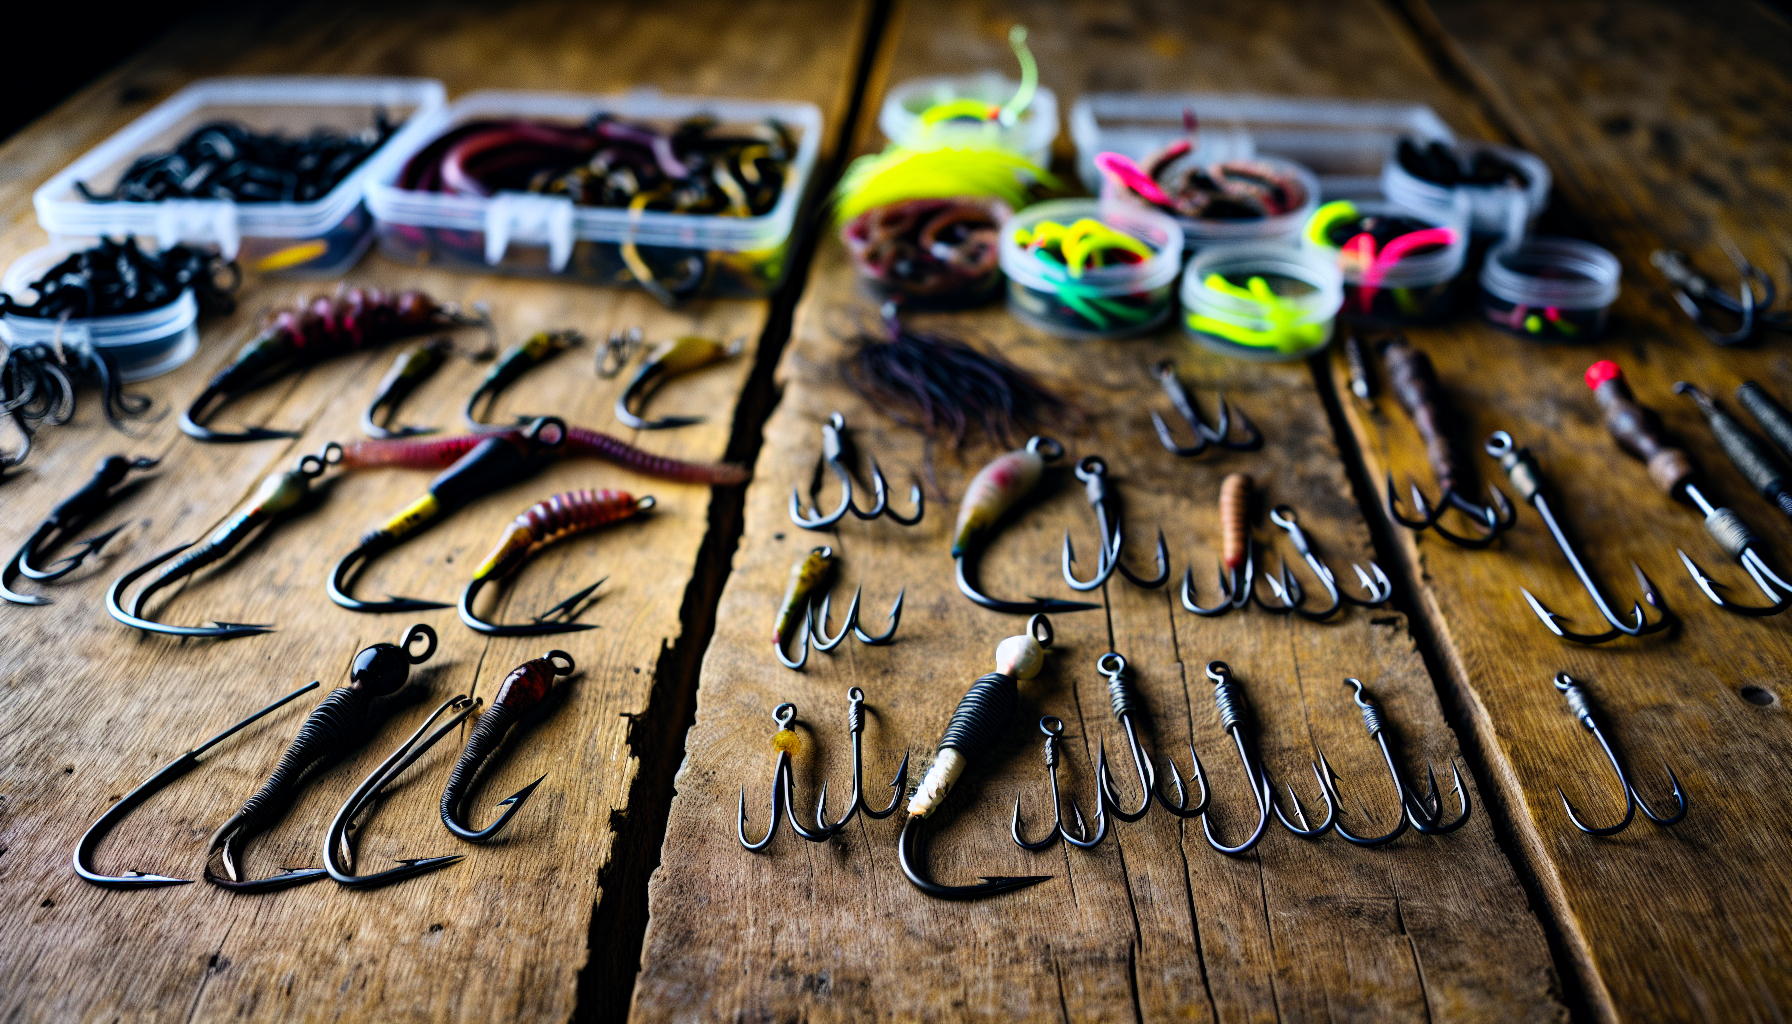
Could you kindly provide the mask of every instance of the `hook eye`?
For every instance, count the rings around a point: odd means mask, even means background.
[[[1162,381],[1173,378],[1175,371],[1175,365],[1173,361],[1166,359],[1157,364],[1153,372],[1155,377]]]
[[[856,702],[861,702],[865,699],[863,691],[860,687],[855,685],[849,689],[848,695],[850,701]]]
[[[1098,663],[1098,670],[1104,675],[1111,677],[1117,677],[1123,674],[1126,670],[1127,663],[1125,658],[1116,652],[1108,652],[1102,656]]]
[[[1025,450],[1031,453],[1039,454],[1045,461],[1053,461],[1065,455],[1065,450],[1061,443],[1054,439],[1043,435],[1035,435],[1029,439]]]
[[[823,558],[833,558],[833,553],[830,545],[823,545],[812,549],[811,554],[818,555]]]
[[[1228,664],[1222,661],[1215,660],[1208,663],[1205,670],[1207,677],[1217,684],[1230,681],[1231,670]]]
[[[1567,672],[1558,672],[1554,679],[1554,684],[1558,691],[1565,692],[1570,688],[1578,684]]]
[[[567,426],[561,418],[551,416],[538,418],[530,424],[523,436],[532,441],[537,441],[547,447],[556,448],[563,444],[567,437]],[[551,429],[555,432],[551,437],[546,433]]]
[[[846,427],[845,421],[842,413],[836,411],[829,416],[827,426],[836,431],[843,431]]]
[[[1047,715],[1041,718],[1039,724],[1040,731],[1046,736],[1055,738],[1061,737],[1065,729],[1063,721],[1059,717]]]
[[[411,664],[419,664],[429,659],[436,650],[438,639],[434,630],[427,624],[420,623],[413,625],[400,645],[404,650]],[[410,649],[419,637],[427,640],[427,647],[421,655],[412,654]]]
[[[1344,684],[1354,688],[1353,699],[1357,706],[1367,709],[1373,706],[1363,695],[1364,685],[1361,680],[1353,677],[1348,677],[1343,680]]]
[[[644,512],[653,509],[657,504],[657,499],[653,496],[649,495],[639,498],[635,503],[635,509],[639,512]]]
[[[1273,524],[1289,532],[1294,532],[1298,530],[1297,513],[1292,507],[1285,504],[1276,505],[1271,511],[1269,518]]]
[[[1078,479],[1086,481],[1104,476],[1107,470],[1106,462],[1099,455],[1090,455],[1080,459],[1075,468],[1075,474]]]
[[[554,649],[546,653],[543,658],[553,663],[555,675],[562,676],[571,674],[576,667],[576,663],[570,654],[562,650]],[[561,668],[559,663],[565,661],[565,667]]]
[[[1500,458],[1512,452],[1515,446],[1514,440],[1510,434],[1504,430],[1494,431],[1483,447],[1487,454],[1495,458]]]
[[[781,730],[788,730],[797,713],[796,705],[790,701],[778,705],[774,712],[774,717]]]
[[[1030,617],[1027,626],[1027,633],[1043,647],[1047,648],[1051,647],[1055,636],[1054,631],[1049,619],[1042,613],[1037,613]]]

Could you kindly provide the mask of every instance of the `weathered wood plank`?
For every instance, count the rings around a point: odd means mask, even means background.
[[[878,414],[846,387],[837,368],[854,326],[876,320],[835,241],[821,248],[780,373],[785,384],[747,499],[745,529],[706,662],[661,866],[650,889],[651,921],[633,1019],[1156,1019],[1161,1018],[1562,1019],[1543,937],[1482,812],[1458,835],[1359,851],[1333,838],[1312,847],[1276,830],[1251,857],[1231,861],[1210,851],[1198,825],[1155,812],[1094,850],[1027,855],[1007,839],[1007,819],[1017,791],[1036,829],[1045,810],[1036,717],[1055,713],[1069,725],[1066,788],[1090,809],[1096,741],[1124,750],[1094,661],[1109,648],[1127,655],[1151,708],[1146,748],[1183,766],[1192,740],[1215,784],[1216,828],[1231,838],[1247,825],[1248,786],[1218,722],[1202,667],[1216,657],[1232,663],[1258,711],[1263,755],[1277,780],[1314,792],[1306,762],[1317,743],[1345,778],[1349,815],[1361,830],[1385,819],[1390,794],[1341,678],[1362,675],[1399,727],[1408,767],[1450,759],[1454,744],[1400,614],[1354,611],[1332,627],[1276,619],[1257,611],[1200,621],[1174,606],[1172,593],[1109,583],[1105,610],[1056,616],[1060,648],[991,759],[967,774],[937,830],[932,867],[946,881],[982,874],[1055,874],[1052,882],[981,904],[941,904],[918,894],[899,874],[893,848],[902,818],[863,822],[822,846],[782,835],[764,856],[742,852],[732,835],[737,786],[744,784],[754,831],[766,824],[773,705],[795,700],[808,730],[798,768],[800,806],[824,779],[838,795],[850,759],[839,718],[847,686],[862,685],[877,714],[867,732],[869,786],[881,787],[905,746],[925,760],[955,702],[1021,620],[979,611],[955,591],[946,549],[957,496],[994,447],[933,451],[940,493],[920,527],[851,522],[824,536],[794,529],[784,509],[790,487],[807,484],[825,416],[839,409],[895,481],[927,458],[921,440]],[[1092,415],[1067,447],[1107,458],[1126,500],[1131,537],[1162,524],[1178,567],[1192,563],[1206,587],[1218,549],[1213,501],[1224,472],[1250,471],[1277,501],[1290,501],[1335,563],[1368,557],[1368,542],[1308,368],[1244,366],[1201,354],[1174,334],[1127,344],[1066,344],[1025,329],[998,308],[924,320],[925,326],[986,342],[1071,394]],[[1006,28],[1023,20],[1048,84],[1066,104],[1090,88],[1196,88],[1371,96],[1427,92],[1455,114],[1452,97],[1424,72],[1397,25],[1366,5],[1218,6],[1198,19],[1169,6],[919,3],[901,12],[888,79],[1007,65]],[[888,649],[848,645],[796,675],[777,666],[765,638],[791,562],[821,541],[843,552],[842,586],[867,582],[867,608],[881,609],[900,585],[909,597],[902,638]],[[1264,452],[1180,462],[1158,448],[1147,410],[1163,401],[1147,368],[1172,356],[1206,403],[1221,388],[1269,432]],[[1036,505],[991,546],[982,575],[998,593],[1065,593],[1055,563],[1064,529],[1087,545],[1093,522],[1074,480]]]
[[[390,351],[326,364],[227,409],[226,422],[269,422],[305,431],[290,445],[199,446],[179,436],[170,416],[133,442],[102,428],[89,402],[78,425],[46,432],[21,479],[4,484],[0,544],[11,545],[107,451],[167,454],[167,469],[103,523],[132,523],[94,566],[52,590],[55,606],[0,612],[0,703],[9,725],[0,741],[0,887],[5,895],[0,987],[9,1020],[570,1018],[602,872],[624,823],[640,829],[652,811],[626,803],[645,752],[631,718],[679,712],[649,705],[657,683],[674,695],[689,679],[659,679],[685,626],[680,612],[708,526],[708,490],[647,479],[597,462],[566,462],[487,500],[375,564],[360,588],[450,599],[509,519],[532,501],[575,487],[617,487],[659,497],[653,517],[544,552],[503,596],[511,620],[607,573],[606,598],[586,618],[603,628],[569,637],[485,641],[446,610],[408,617],[355,615],[329,604],[321,589],[330,564],[365,530],[419,493],[429,474],[379,470],[340,478],[318,511],[295,518],[157,606],[174,622],[223,618],[279,623],[279,633],[220,645],[137,637],[103,614],[103,590],[122,568],[212,528],[269,472],[330,439],[348,440]],[[427,704],[459,691],[486,696],[513,665],[558,645],[580,662],[562,705],[518,742],[481,787],[475,814],[544,771],[549,777],[504,838],[470,849],[442,833],[434,809],[453,737],[394,790],[366,831],[362,864],[410,854],[469,852],[468,861],[420,880],[364,894],[320,884],[262,898],[234,897],[205,885],[115,894],[84,886],[66,867],[76,837],[110,800],[196,740],[312,677],[337,686],[353,651],[414,621],[435,625],[443,650],[418,674]],[[55,114],[8,148],[61,147],[39,179],[105,131],[199,73],[331,71],[438,75],[454,93],[487,86],[612,90],[628,87],[809,99],[825,106],[836,135],[867,7],[805,11],[779,3],[693,3],[638,9],[545,4],[498,11],[473,5],[386,4],[351,13],[323,4],[294,16],[310,33],[267,19],[216,50],[178,45],[165,63],[153,52],[70,103],[76,131]],[[707,301],[668,313],[640,294],[411,270],[371,258],[349,277],[354,284],[421,287],[442,299],[490,301],[506,342],[538,329],[574,326],[593,338],[638,323],[652,339],[689,332],[750,339],[747,355],[669,386],[657,407],[707,413],[703,426],[629,439],[664,454],[708,461],[721,457],[769,310],[766,301]],[[214,752],[202,769],[143,807],[98,852],[101,864],[195,875],[206,836],[262,778],[312,700]],[[251,851],[252,870],[317,863],[319,837],[346,792],[424,713],[413,706],[396,712],[363,751],[325,775]],[[572,422],[622,433],[609,411],[622,383],[595,380],[585,348],[519,381],[497,410],[552,409]],[[143,388],[164,408],[186,400],[252,330],[258,313],[320,290],[316,284],[251,280],[238,316],[205,327],[205,349],[187,368]],[[483,368],[456,360],[406,405],[406,420],[451,425]],[[8,257],[42,243],[37,229],[16,225],[0,242]]]
[[[1637,560],[1683,622],[1666,635],[1585,649],[1550,638],[1518,594],[1522,586],[1589,631],[1599,619],[1533,511],[1491,552],[1477,554],[1394,529],[1423,586],[1420,600],[1526,855],[1572,956],[1579,985],[1602,1019],[1770,1019],[1787,1005],[1791,943],[1781,913],[1792,886],[1780,848],[1784,837],[1759,812],[1788,798],[1782,681],[1792,650],[1785,620],[1742,621],[1710,606],[1690,582],[1672,549],[1681,547],[1732,586],[1747,582],[1704,534],[1699,515],[1650,488],[1642,466],[1617,451],[1580,376],[1596,358],[1619,360],[1634,388],[1708,470],[1708,494],[1735,509],[1780,553],[1792,536],[1784,520],[1735,476],[1689,402],[1671,395],[1675,380],[1693,380],[1724,399],[1745,378],[1792,395],[1792,372],[1777,342],[1749,351],[1716,350],[1684,319],[1646,259],[1655,246],[1687,248],[1710,271],[1727,265],[1716,243],[1725,234],[1780,276],[1784,240],[1774,237],[1787,201],[1786,61],[1792,46],[1784,21],[1750,4],[1568,4],[1541,9],[1471,2],[1412,5],[1443,59],[1465,72],[1518,142],[1550,162],[1566,211],[1619,254],[1627,273],[1609,337],[1589,346],[1536,346],[1472,321],[1408,333],[1431,356],[1463,416],[1471,452],[1494,429],[1509,429],[1536,452],[1596,576],[1626,605],[1637,591],[1626,562]],[[1657,806],[1666,794],[1661,760],[1676,767],[1693,803],[1688,819],[1668,832],[1641,821],[1616,839],[1592,840],[1570,826],[1554,790],[1559,783],[1593,821],[1616,820],[1623,808],[1602,757],[1549,684],[1564,669],[1589,683],[1606,729]],[[1416,434],[1388,395],[1347,410],[1371,479],[1429,477]],[[1771,703],[1756,706],[1740,692],[1758,686]],[[1492,462],[1476,457],[1483,480],[1499,476]]]

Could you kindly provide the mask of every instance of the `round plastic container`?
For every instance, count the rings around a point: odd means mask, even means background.
[[[1296,181],[1305,194],[1305,200],[1288,213],[1255,219],[1176,218],[1184,233],[1184,259],[1190,259],[1212,244],[1248,242],[1279,242],[1295,246],[1303,228],[1319,205],[1320,187],[1317,177],[1307,168],[1295,162],[1274,157],[1258,156],[1240,162],[1265,166]],[[1132,208],[1156,210],[1130,190],[1121,186],[1110,178],[1104,177],[1101,193],[1103,208]],[[1176,173],[1197,161],[1199,152],[1183,156],[1169,166]]]
[[[1605,331],[1610,307],[1618,295],[1621,265],[1609,251],[1590,243],[1563,237],[1539,236],[1505,241],[1488,252],[1480,277],[1483,317],[1491,323],[1521,335],[1542,340],[1583,341],[1598,337]]]
[[[1115,339],[1147,333],[1169,320],[1173,305],[1173,285],[1181,266],[1182,232],[1174,219],[1151,210],[1125,209],[1104,212],[1094,200],[1057,200],[1033,205],[1009,221],[1001,233],[1000,265],[1008,280],[1009,311],[1019,319],[1049,333],[1075,339]],[[1016,241],[1016,234],[1049,220],[1068,225],[1085,218],[1095,219],[1156,249],[1154,256],[1139,263],[1089,269],[1073,278],[1065,268],[1048,263],[1031,254]]]
[[[1303,235],[1303,248],[1337,264],[1344,287],[1340,316],[1350,322],[1379,326],[1397,326],[1435,321],[1450,310],[1455,281],[1464,267],[1469,242],[1467,197],[1459,194],[1450,197],[1450,205],[1443,214],[1421,212],[1386,201],[1345,201],[1319,208]],[[1416,246],[1411,254],[1397,256],[1390,264],[1374,258],[1366,267],[1362,258],[1348,257],[1322,234],[1325,223],[1337,223],[1326,214],[1347,205],[1350,210],[1345,219],[1353,221],[1371,217],[1402,217],[1448,233],[1448,243]],[[1393,247],[1400,239],[1391,240],[1382,252]]]
[[[1025,157],[1040,167],[1050,167],[1052,146],[1060,130],[1056,95],[1048,88],[1039,86],[1031,103],[1011,127],[996,123],[944,122],[930,126],[922,125],[921,115],[936,105],[969,98],[998,107],[1012,99],[1021,84],[992,71],[973,75],[936,77],[912,80],[894,87],[886,96],[879,115],[879,129],[893,143],[913,150],[947,146],[990,145]]]
[[[1336,316],[1343,300],[1342,278],[1333,258],[1277,243],[1237,243],[1211,246],[1190,261],[1184,276],[1181,294],[1184,326],[1197,343],[1222,354],[1257,361],[1292,361],[1323,349],[1330,341]]]
[[[1396,155],[1398,141],[1382,169],[1381,185],[1383,193],[1389,200],[1411,209],[1442,216],[1449,215],[1457,195],[1465,197],[1469,205],[1470,230],[1477,235],[1510,235],[1516,223],[1528,228],[1546,207],[1552,179],[1548,166],[1532,154],[1515,148],[1486,144],[1470,144],[1454,147],[1459,155],[1471,157],[1478,153],[1492,153],[1517,166],[1529,181],[1522,191],[1511,185],[1440,185],[1414,176],[1403,167]],[[1514,204],[1523,202],[1523,211],[1514,210]]]
[[[29,317],[8,312],[0,321],[0,332],[8,345],[60,344],[66,347],[92,347],[108,356],[126,384],[157,377],[182,365],[196,353],[198,345],[198,304],[193,291],[187,288],[171,303],[154,309],[129,314],[67,320]],[[0,280],[0,289],[19,299],[35,298],[36,293],[28,286],[69,255],[68,250],[53,246],[33,251],[15,260]]]

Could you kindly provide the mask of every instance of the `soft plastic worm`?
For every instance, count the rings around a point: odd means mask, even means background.
[[[594,457],[648,476],[675,481],[725,486],[743,483],[750,476],[746,468],[732,463],[699,464],[653,455],[610,435],[583,428],[571,427],[559,452],[562,457]],[[429,440],[361,441],[344,447],[344,466],[349,469],[389,466],[420,469],[445,469],[484,439],[521,432],[507,431]]]
[[[1252,486],[1250,478],[1242,474],[1233,473],[1226,476],[1222,481],[1219,500],[1219,511],[1222,533],[1222,564],[1228,572],[1241,569],[1247,561],[1249,544],[1248,515]]]
[[[638,499],[626,492],[607,490],[581,490],[560,494],[533,505],[516,517],[499,543],[475,571],[475,579],[502,578],[515,570],[532,555],[548,545],[568,537],[620,521],[652,507],[654,500],[651,496]]]

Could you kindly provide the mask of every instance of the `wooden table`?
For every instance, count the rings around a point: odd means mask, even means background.
[[[836,808],[847,786],[846,689],[868,694],[867,781],[875,801],[906,748],[922,771],[949,710],[1020,620],[979,611],[956,593],[944,548],[963,483],[999,446],[926,446],[846,387],[839,362],[876,314],[829,232],[775,300],[702,302],[668,313],[641,295],[362,262],[348,280],[492,303],[506,341],[545,327],[748,336],[749,355],[685,380],[665,401],[710,414],[704,426],[631,439],[680,458],[753,460],[753,483],[712,492],[573,462],[488,499],[377,564],[362,591],[450,595],[505,522],[531,500],[576,486],[616,486],[659,498],[652,519],[545,552],[503,597],[512,618],[609,572],[596,630],[550,642],[476,638],[448,612],[356,617],[318,593],[329,564],[427,479],[401,470],[344,475],[323,501],[162,603],[167,618],[278,622],[276,634],[222,644],[134,636],[102,613],[103,591],[118,571],[218,523],[267,475],[332,438],[348,438],[387,353],[328,363],[231,406],[230,419],[302,428],[293,443],[197,446],[164,419],[133,441],[104,428],[88,401],[76,425],[46,432],[19,479],[0,485],[0,545],[15,543],[103,453],[129,450],[168,458],[155,480],[102,521],[126,529],[43,608],[0,608],[0,644],[0,1008],[7,1020],[324,1019],[948,1020],[1081,1019],[1774,1020],[1792,1003],[1784,677],[1792,662],[1786,621],[1733,619],[1697,595],[1671,546],[1736,579],[1688,509],[1674,507],[1606,437],[1579,371],[1612,357],[1708,469],[1713,491],[1782,551],[1792,530],[1733,475],[1673,382],[1687,378],[1724,397],[1743,378],[1792,395],[1783,342],[1721,352],[1684,320],[1646,259],[1655,246],[1678,246],[1715,271],[1723,236],[1785,280],[1790,31],[1783,17],[1745,3],[1569,3],[1535,11],[1469,0],[1100,5],[994,0],[833,5],[682,1],[639,9],[552,3],[249,7],[178,30],[0,148],[0,262],[40,245],[29,191],[70,159],[195,76],[276,72],[428,74],[449,86],[664,91],[811,100],[827,114],[824,160],[881,146],[874,115],[887,85],[921,75],[1008,67],[1007,27],[1022,22],[1063,107],[1090,90],[1217,91],[1423,101],[1464,137],[1514,142],[1549,162],[1558,186],[1546,223],[1608,244],[1627,268],[1611,334],[1592,346],[1539,348],[1467,319],[1407,333],[1433,359],[1473,438],[1505,427],[1537,451],[1600,578],[1622,595],[1636,558],[1682,621],[1667,635],[1583,649],[1550,638],[1517,596],[1523,585],[1578,622],[1593,614],[1532,511],[1490,552],[1466,552],[1390,525],[1377,494],[1387,471],[1429,481],[1416,435],[1389,396],[1352,401],[1336,359],[1268,368],[1206,356],[1172,331],[1123,345],[1069,345],[1022,326],[997,307],[915,323],[989,344],[1073,396],[1087,418],[1059,436],[1071,454],[1107,457],[1135,539],[1158,527],[1209,597],[1218,479],[1236,470],[1293,507],[1333,567],[1376,559],[1395,580],[1395,605],[1318,625],[1249,611],[1198,621],[1166,590],[1109,582],[1099,610],[1056,616],[1059,642],[998,751],[966,777],[933,830],[932,871],[951,882],[982,873],[1055,876],[1018,894],[967,905],[929,901],[902,879],[893,854],[902,814],[808,845],[788,831],[754,855],[732,837],[739,787],[756,832],[767,821],[774,705],[799,705],[798,803],[827,781]],[[460,865],[374,893],[315,886],[242,898],[203,885],[118,894],[87,887],[66,866],[75,838],[112,799],[193,742],[310,678],[339,686],[352,652],[415,621],[436,626],[444,648],[419,675],[427,701],[490,690],[515,663],[559,645],[580,661],[565,702],[495,767],[476,806],[549,773],[502,842],[461,849],[435,826],[434,802],[450,741],[405,777],[369,824],[361,859],[471,851]],[[1202,667],[1229,661],[1255,710],[1254,736],[1271,776],[1315,804],[1308,761],[1322,749],[1340,777],[1347,824],[1388,827],[1393,793],[1341,680],[1359,676],[1386,711],[1407,778],[1460,763],[1475,814],[1462,831],[1369,850],[1272,831],[1248,858],[1214,854],[1197,824],[1154,811],[1091,851],[1022,852],[1005,835],[1016,794],[1035,828],[1046,810],[1037,716],[1066,721],[1065,795],[1092,809],[1097,742],[1130,769],[1095,660],[1109,649],[1127,656],[1148,706],[1145,749],[1186,769],[1191,743],[1210,775],[1216,832],[1236,836],[1254,810]],[[193,873],[209,832],[258,782],[299,719],[294,709],[245,734],[133,815],[99,850],[102,865]],[[791,561],[819,542],[842,553],[842,584],[865,587],[868,623],[907,588],[899,642],[814,655],[802,674],[777,667],[764,640]],[[822,421],[838,410],[897,485],[930,463],[928,517],[917,527],[850,520],[826,535],[794,529],[784,503],[814,470]],[[1553,787],[1600,821],[1622,812],[1608,769],[1549,683],[1562,670],[1584,679],[1647,796],[1660,803],[1666,757],[1693,800],[1686,822],[1596,841],[1567,825]],[[1056,593],[1059,537],[1092,545],[1093,517],[1074,481],[1056,486],[988,551],[992,591]],[[1157,445],[1148,410],[1165,405],[1149,368],[1169,358],[1207,410],[1221,391],[1265,430],[1264,450],[1175,460]],[[251,847],[252,866],[307,865],[341,796],[422,717],[402,707]],[[185,402],[267,311],[318,289],[307,282],[252,278],[235,317],[206,322],[200,357],[143,389],[164,408]],[[593,381],[583,351],[517,385],[497,410],[548,408],[609,431],[616,384]],[[480,370],[455,363],[406,406],[408,420],[448,423]]]

